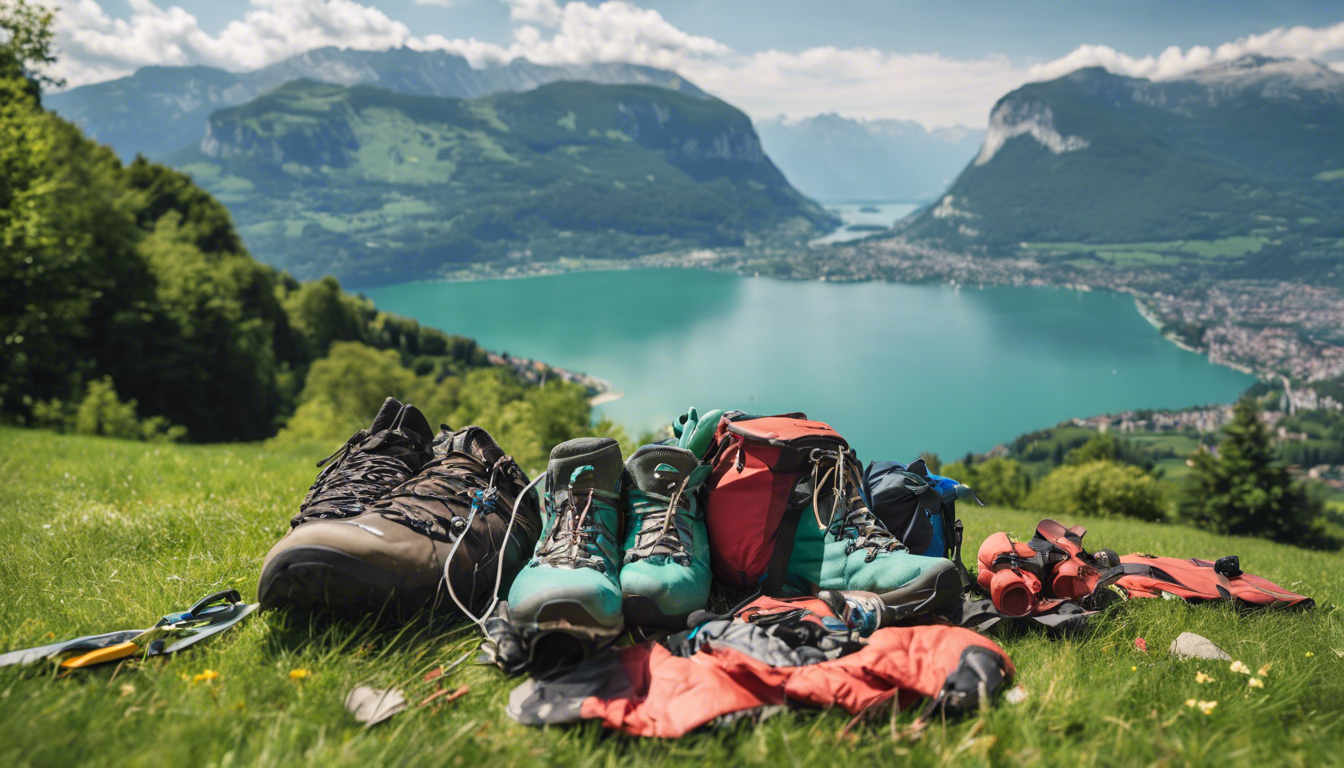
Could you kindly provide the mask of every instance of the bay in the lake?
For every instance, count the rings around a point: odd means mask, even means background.
[[[452,333],[473,337],[486,348],[532,358],[608,380],[625,396],[600,408],[633,434],[665,424],[688,407],[737,409],[759,413],[799,411],[830,423],[848,438],[862,459],[908,460],[926,449],[948,458],[987,449],[1023,433],[1073,417],[1143,408],[1173,408],[1234,400],[1254,379],[1249,375],[1216,365],[1161,338],[1125,294],[1042,288],[961,288],[941,285],[799,282],[688,270],[662,269],[572,273],[526,279],[400,284],[365,291],[380,307]]]

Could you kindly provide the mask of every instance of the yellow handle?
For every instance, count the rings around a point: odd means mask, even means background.
[[[61,663],[61,667],[71,669],[80,668],[120,659],[133,655],[139,651],[139,646],[134,642],[126,642],[95,650],[67,659]]]

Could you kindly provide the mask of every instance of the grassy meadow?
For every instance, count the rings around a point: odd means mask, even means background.
[[[1223,606],[1190,607],[1178,601],[1154,600],[1122,605],[1083,635],[1062,641],[1031,635],[1001,641],[1017,665],[1025,698],[958,722],[933,724],[920,739],[893,743],[886,714],[839,737],[850,716],[842,712],[798,711],[667,741],[633,739],[590,725],[542,730],[516,725],[504,715],[505,698],[516,682],[468,660],[444,675],[443,687],[470,689],[454,702],[411,709],[372,730],[359,727],[342,707],[346,694],[357,685],[401,686],[413,704],[433,691],[424,673],[474,652],[478,639],[468,626],[445,615],[393,630],[292,623],[277,615],[256,615],[228,632],[170,658],[115,664],[63,675],[47,664],[0,669],[0,765],[539,765],[606,766],[674,763],[804,765],[898,763],[902,765],[1318,765],[1344,762],[1344,603],[1343,555],[1301,550],[1265,541],[1222,538],[1182,527],[1111,520],[1069,520],[1089,526],[1090,547],[1200,557],[1240,554],[1244,568],[1317,598],[1318,608],[1301,614],[1239,614]],[[146,626],[213,590],[232,585],[252,599],[263,554],[283,532],[327,447],[304,450],[256,444],[201,446],[155,445],[0,428],[0,652],[90,633]],[[1189,630],[1208,636],[1254,672],[1268,666],[1257,689],[1226,663],[1176,660],[1165,651],[1177,634]],[[965,510],[969,561],[982,538],[999,529],[1028,538],[1040,514],[992,508]],[[1206,714],[1186,701],[1218,702]],[[897,727],[914,717],[898,713]]]

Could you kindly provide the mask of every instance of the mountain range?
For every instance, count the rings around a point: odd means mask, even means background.
[[[1209,67],[1180,78],[1157,81],[1116,75],[1099,68],[1082,69],[1058,79],[1026,85],[1006,95],[994,105],[983,146],[943,196],[903,224],[901,235],[961,252],[1030,256],[1082,268],[1174,267],[1228,277],[1339,276],[1344,230],[1344,75],[1316,62],[1251,56]]]
[[[739,246],[784,232],[802,238],[838,225],[838,219],[792,188],[762,149],[748,116],[720,100],[653,86],[558,82],[527,91],[464,99],[409,95],[376,88],[296,80],[245,104],[214,112],[199,142],[166,157],[227,205],[251,251],[302,279],[331,273],[356,286],[436,277],[487,263],[504,266],[581,257],[614,259],[696,247]]]
[[[779,118],[756,121],[763,146],[793,185],[805,194],[821,200],[887,200],[905,202],[921,202],[933,199],[943,192],[980,147],[986,131],[963,126],[929,129],[917,122],[897,120],[857,120],[829,113],[797,120]]]
[[[126,161],[141,153],[155,160],[201,139],[209,115],[222,108],[244,104],[285,83],[302,79],[348,86],[369,85],[399,93],[427,96],[473,98],[495,93],[524,91],[564,79],[609,84],[644,84],[660,86],[692,96],[705,97],[704,92],[672,71],[621,63],[549,66],[520,59],[475,70],[463,57],[442,51],[417,51],[405,48],[380,51],[364,51],[326,47],[300,54],[255,71],[237,73],[204,66],[170,67],[146,66],[130,76],[44,95],[44,105],[82,128],[93,139],[112,146]]]

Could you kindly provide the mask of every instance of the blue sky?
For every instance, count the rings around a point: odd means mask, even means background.
[[[1093,2],[965,0],[961,2],[828,0],[223,0],[40,0],[60,7],[57,32],[64,56],[57,72],[75,85],[123,76],[146,64],[205,64],[233,70],[252,69],[321,45],[373,49],[401,46],[454,51],[480,67],[521,55],[546,64],[622,60],[674,69],[756,117],[800,117],[830,110],[855,117],[915,119],[928,125],[983,124],[995,99],[1024,82],[1057,76],[1080,66],[1097,65],[1134,76],[1170,77],[1245,53],[1317,58],[1344,69],[1344,5],[1338,2],[1159,2],[1152,0]]]

